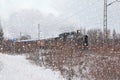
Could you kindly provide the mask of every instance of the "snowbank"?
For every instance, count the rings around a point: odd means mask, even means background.
[[[0,80],[64,80],[60,75],[58,72],[55,72],[49,69],[46,69],[42,67],[42,68],[35,65],[33,65],[30,63],[25,58],[25,56],[16,56],[4,54],[0,54]]]

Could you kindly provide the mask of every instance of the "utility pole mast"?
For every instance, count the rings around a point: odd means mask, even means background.
[[[2,27],[1,22],[1,17],[0,20],[0,29]]]
[[[106,43],[107,43],[107,0],[104,0],[104,16],[103,29],[104,38],[103,41],[104,41],[103,44]]]
[[[120,0],[116,0],[108,4],[107,1],[108,0],[104,0],[104,16],[103,29],[104,36],[103,41],[103,46],[105,42],[107,46],[108,31],[107,22],[107,12],[108,6],[112,5],[113,3],[120,2]]]
[[[40,39],[40,24],[38,24],[38,39]]]
[[[20,42],[21,40],[21,35],[22,33],[20,31]]]

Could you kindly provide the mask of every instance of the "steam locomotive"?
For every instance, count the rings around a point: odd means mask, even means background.
[[[65,32],[58,35],[60,36],[57,37],[44,40],[47,47],[48,46],[51,44],[53,45],[57,45],[57,42],[59,45],[59,43],[68,44],[76,45],[76,47],[82,48],[80,47],[84,48],[82,47],[87,48],[88,46],[88,36],[87,35],[83,35],[80,31],[81,30],[77,30],[75,33],[75,31],[69,32]],[[50,46],[53,47],[55,46]],[[60,45],[60,46],[61,46],[62,45]]]
[[[59,40],[65,41],[66,43],[66,41],[69,42],[73,41],[78,45],[88,46],[88,36],[87,35],[83,35],[80,31],[81,30],[77,30],[77,32],[73,31],[74,32],[69,32],[63,33],[59,35]]]

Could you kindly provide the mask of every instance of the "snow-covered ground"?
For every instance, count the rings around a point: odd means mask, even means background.
[[[66,80],[61,77],[63,76],[60,76],[59,72],[56,72],[49,69],[45,69],[44,67],[39,67],[30,63],[29,63],[28,59],[27,61],[25,56],[15,56],[11,55],[3,54],[0,53],[0,80]]]

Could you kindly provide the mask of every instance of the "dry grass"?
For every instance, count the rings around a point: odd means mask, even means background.
[[[94,57],[92,61],[95,63],[93,64],[91,64],[90,73],[93,78],[93,79],[98,80],[120,80],[120,56],[116,55],[107,55],[103,56],[103,54],[101,57],[101,55],[97,57]]]
[[[91,46],[87,49],[83,49],[83,46],[78,46],[74,41],[72,42],[62,42],[57,41],[59,42],[51,42],[47,44],[47,48],[45,49],[41,49],[35,48],[35,45],[29,48],[29,46],[26,47],[25,51],[23,50],[24,48],[21,49],[21,51],[26,52],[29,52],[28,57],[26,57],[36,64],[40,66],[44,66],[47,68],[51,68],[51,69],[60,71],[62,76],[64,77],[68,80],[104,80],[120,80],[120,50],[118,45],[114,46],[114,50],[112,46],[104,46],[104,50],[102,46],[95,45],[97,46]],[[12,48],[9,49],[7,46],[8,51],[10,51],[12,52]],[[23,52],[19,52],[21,53]]]
[[[40,51],[30,54],[31,55],[30,58],[37,64],[41,66],[45,66],[47,68],[51,68],[51,69],[60,71],[62,76],[64,77],[68,80],[81,80],[79,79],[86,80],[119,80],[120,78],[120,54],[118,53],[106,51],[102,51],[102,49],[100,48],[95,47],[95,49],[87,49],[89,50],[79,48],[73,43],[68,42],[64,43],[60,42],[55,42],[57,43],[52,43],[52,45],[49,44],[50,50],[49,48],[45,50],[42,51],[42,48]],[[96,50],[97,49],[99,50]]]

